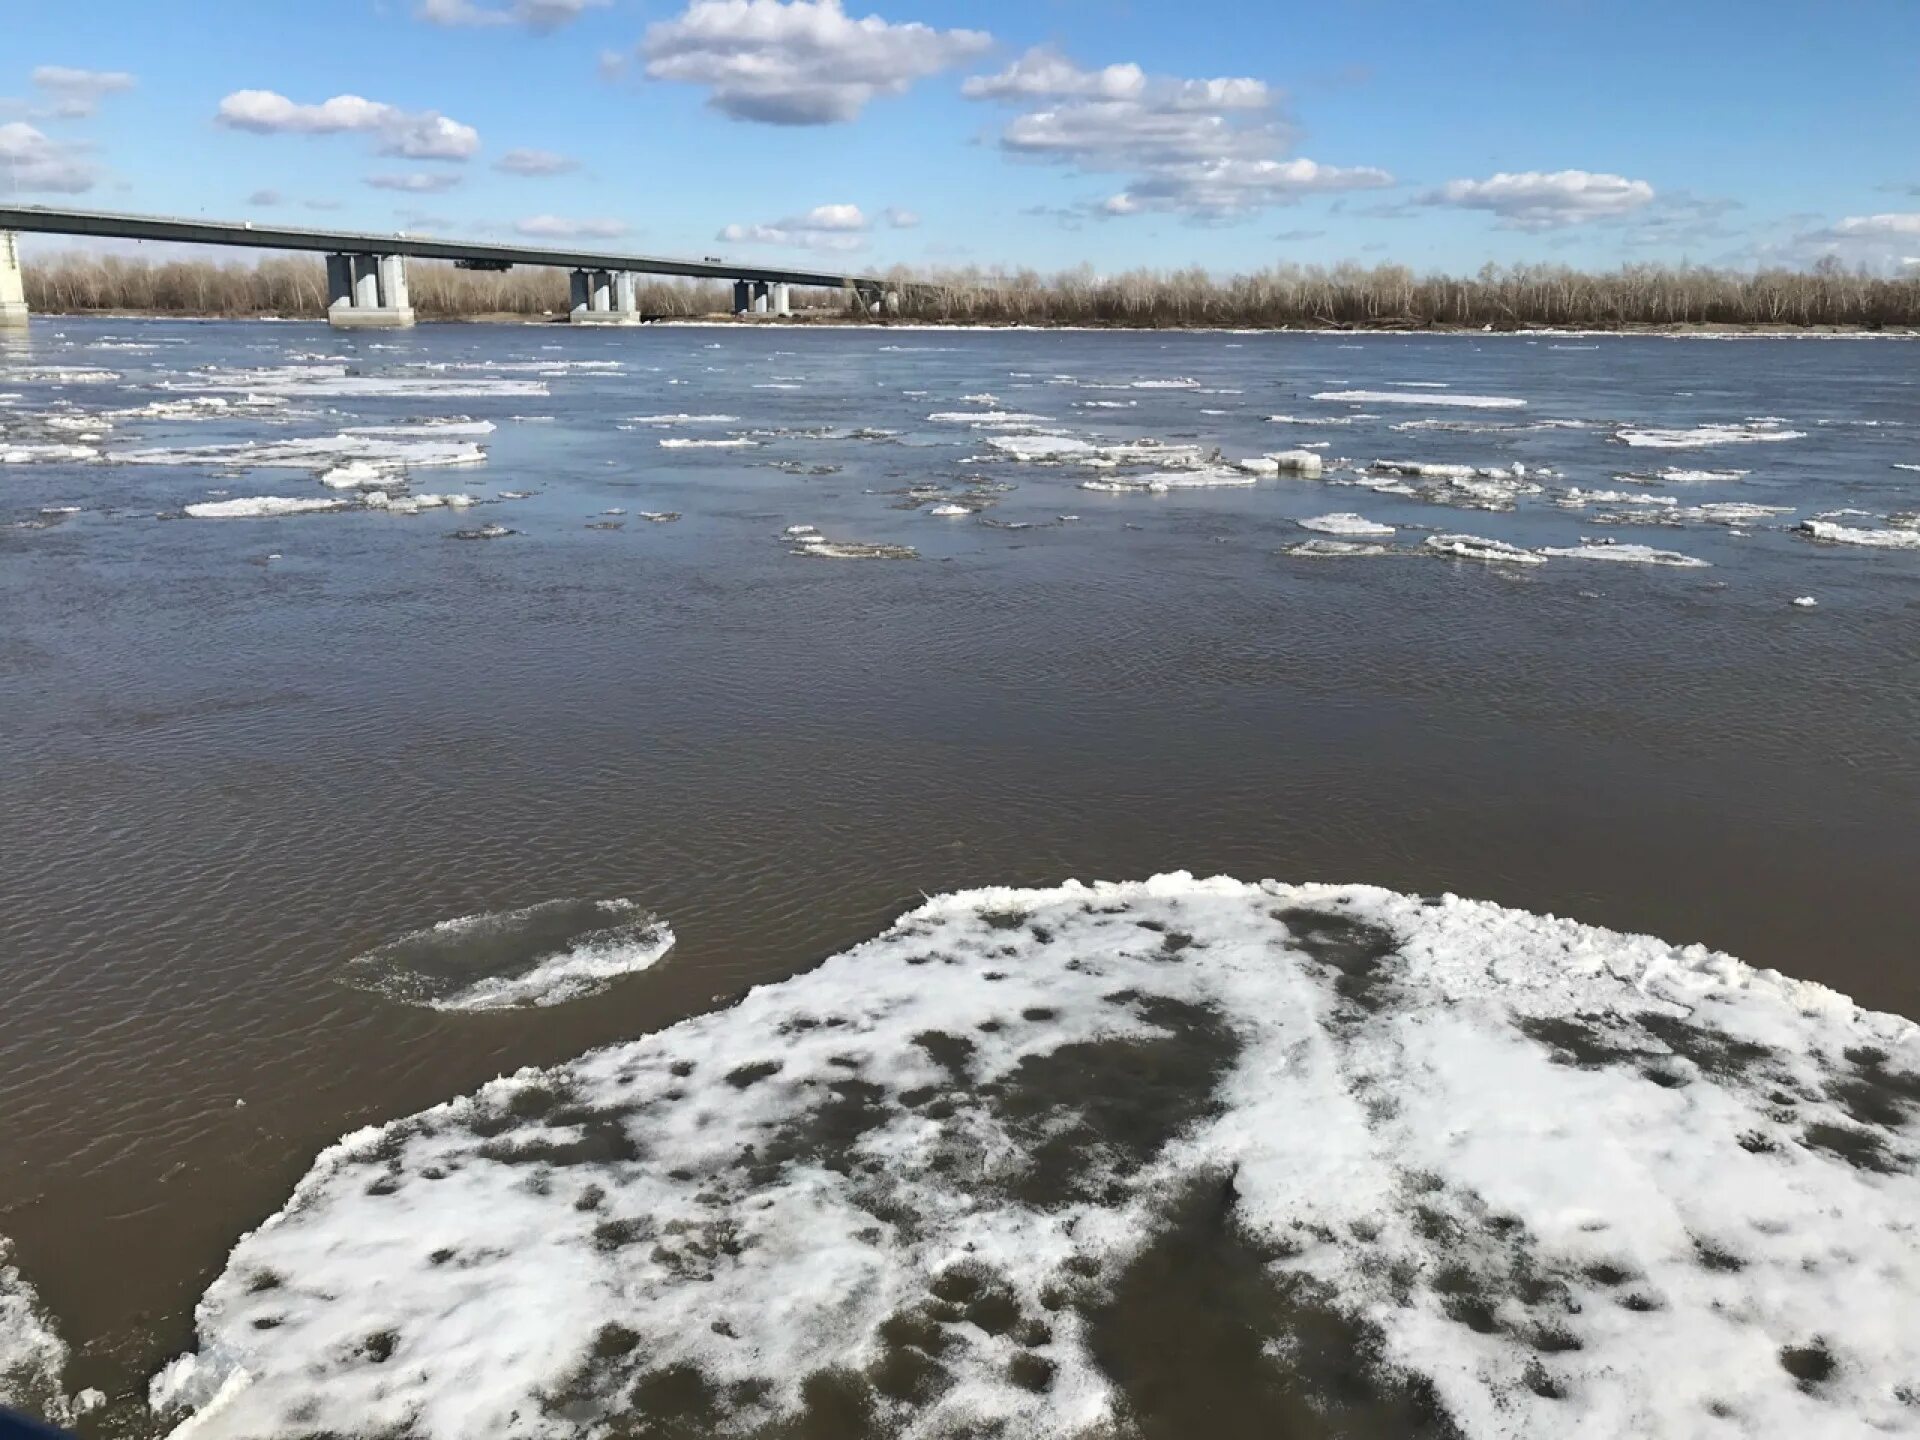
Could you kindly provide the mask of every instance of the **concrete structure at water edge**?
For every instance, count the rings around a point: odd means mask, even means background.
[[[9,231],[0,230],[0,328],[23,327],[28,323],[28,310],[25,297],[23,276],[19,258],[17,236]]]
[[[584,252],[524,245],[442,240],[399,233],[386,235],[0,204],[0,325],[26,325],[28,316],[15,232],[20,232],[325,253],[327,260],[329,322],[340,327],[404,327],[416,322],[408,291],[406,263],[409,258],[448,260],[458,268],[503,271],[517,265],[562,268],[570,271],[570,321],[590,325],[634,325],[644,320],[637,307],[638,276],[645,274],[732,281],[734,313],[791,317],[793,286],[844,291],[860,313],[876,315],[897,312],[898,298],[873,277],[733,264],[717,259],[690,261],[661,257]]]
[[[404,260],[399,255],[381,256],[353,253],[338,253],[327,256],[329,300],[328,317],[332,325],[345,328],[394,328],[414,325],[416,319],[409,301]]]

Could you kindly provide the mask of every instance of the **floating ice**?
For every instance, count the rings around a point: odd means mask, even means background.
[[[1920,529],[1894,528],[1867,529],[1851,527],[1816,519],[1809,519],[1800,522],[1795,528],[1808,537],[1828,543],[1891,549],[1920,549]]]
[[[1423,543],[1428,549],[1451,557],[1498,563],[1533,565],[1546,563],[1546,557],[1499,540],[1462,534],[1439,534],[1426,537]]]
[[[196,1311],[198,1348],[156,1377],[151,1397],[167,1416],[199,1411],[194,1440],[319,1434],[602,1435],[672,1423],[686,1434],[1065,1435],[1216,1433],[1219,1413],[1268,1413],[1273,1431],[1483,1437],[1708,1433],[1829,1439],[1912,1428],[1912,1298],[1920,1270],[1920,1181],[1901,1135],[1920,1118],[1920,1038],[1912,1024],[1728,957],[1446,896],[1429,902],[1368,887],[1260,885],[1170,875],[1141,884],[977,891],[931,899],[877,939],[720,1011],[344,1139],[321,1155],[281,1212],[241,1241]]]
[[[491,540],[516,535],[517,531],[497,523],[489,522],[476,528],[459,530],[452,533],[451,538],[461,540]]]
[[[1268,458],[1274,461],[1280,472],[1299,475],[1305,478],[1318,478],[1323,474],[1325,464],[1324,457],[1310,449],[1295,449],[1271,454]]]
[[[1359,542],[1333,539],[1313,538],[1287,546],[1284,553],[1292,556],[1314,558],[1355,558],[1384,556],[1397,553],[1395,547],[1372,542]]]
[[[0,367],[0,383],[81,384],[106,384],[118,382],[123,378],[120,372],[100,367],[83,366],[67,367],[46,366]]]
[[[98,460],[101,452],[94,446],[78,444],[48,443],[15,443],[0,438],[0,464],[70,463]]]
[[[296,364],[249,369],[215,369],[159,383],[161,388],[247,393],[251,395],[326,398],[391,396],[405,398],[469,398],[503,396],[546,396],[549,392],[544,380],[525,380],[436,377],[389,373],[355,374],[342,364]]]
[[[1567,508],[1579,508],[1594,504],[1678,505],[1677,497],[1652,495],[1645,492],[1634,492],[1611,490],[1585,490],[1574,487],[1567,490],[1555,503]]]
[[[319,497],[303,498],[298,497],[258,496],[186,504],[183,511],[187,516],[203,519],[234,518],[262,518],[342,510],[346,503],[340,499]]]
[[[975,513],[969,506],[948,503],[934,506],[929,509],[927,513],[932,516],[939,517],[963,517]]]
[[[1527,400],[1509,397],[1465,394],[1416,393],[1397,390],[1387,391],[1351,389],[1319,392],[1310,397],[1316,401],[1331,402],[1401,404],[1487,409],[1518,409],[1527,407]]]
[[[1670,467],[1660,471],[1658,477],[1662,482],[1673,483],[1724,482],[1739,480],[1752,472],[1741,469],[1727,469],[1717,470],[1676,468]]]
[[[469,440],[402,438],[393,435],[344,431],[333,436],[114,451],[106,459],[117,464],[294,468],[330,472],[354,462],[391,469],[460,466],[484,463],[487,451]]]
[[[918,559],[918,551],[911,545],[831,540],[814,530],[792,536],[798,543],[792,554],[839,559]]]
[[[657,442],[661,448],[678,449],[699,449],[744,448],[757,446],[759,442],[751,438],[738,437],[722,439],[663,438]]]
[[[59,1337],[35,1289],[11,1262],[11,1243],[0,1236],[0,1404],[62,1423],[71,1417],[62,1386],[62,1376],[68,1357],[67,1347]]]
[[[1579,546],[1562,548],[1546,547],[1540,553],[1550,557],[1689,568],[1709,568],[1710,562],[1676,552],[1634,544],[1586,543]]]
[[[396,514],[416,514],[425,509],[450,508],[462,509],[476,503],[476,497],[463,493],[406,495],[390,496],[385,491],[375,490],[363,496],[363,503],[370,508],[381,509]]]
[[[738,423],[738,417],[722,414],[700,414],[675,413],[633,417],[630,423],[654,426],[724,424]]]
[[[1621,428],[1614,437],[1628,446],[1654,448],[1699,448],[1731,444],[1777,442],[1805,438],[1805,432],[1783,428],[1776,420],[1757,424],[1712,423],[1688,428]]]
[[[993,448],[1015,459],[1026,461],[1050,461],[1094,455],[1097,448],[1092,442],[1074,437],[1058,435],[1007,435],[986,437],[986,443]]]
[[[1790,602],[1794,607],[1803,608],[1815,608],[1819,604],[1814,596],[1801,596],[1795,598]]]
[[[664,920],[630,900],[559,899],[515,910],[459,917],[409,934],[349,962],[346,972],[353,982],[393,998],[438,1009],[468,1011],[551,1005],[597,993],[617,978],[652,967],[673,947],[674,935]]]
[[[1358,537],[1372,537],[1391,536],[1396,532],[1394,527],[1369,520],[1352,512],[1337,512],[1329,514],[1304,518],[1297,521],[1303,528],[1331,535]]]
[[[1123,477],[1091,479],[1080,482],[1080,489],[1113,493],[1162,493],[1184,489],[1244,487],[1256,484],[1256,476],[1235,469],[1214,468],[1197,470],[1182,470]]]

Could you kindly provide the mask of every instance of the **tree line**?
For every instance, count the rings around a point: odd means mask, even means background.
[[[1892,328],[1920,327],[1920,274],[1893,279],[1828,263],[1806,270],[1731,271],[1689,266],[1632,265],[1600,274],[1547,265],[1487,266],[1475,275],[1418,274],[1399,265],[1282,266],[1221,278],[1199,268],[1098,275],[1089,267],[1057,274],[979,269],[894,273],[902,318],[925,322],[1168,328],[1628,328],[1640,326],[1747,326]],[[255,262],[159,261],[67,252],[32,262],[25,271],[29,307],[45,313],[136,312],[206,316],[318,316],[328,302],[324,264],[318,257],[268,257]],[[414,262],[408,269],[413,308],[424,318],[564,316],[569,303],[567,274],[556,270],[468,271],[444,263]],[[640,276],[636,299],[643,314],[669,318],[723,314],[732,304],[729,284]],[[804,314],[845,314],[849,298],[839,291],[795,291],[795,304]]]

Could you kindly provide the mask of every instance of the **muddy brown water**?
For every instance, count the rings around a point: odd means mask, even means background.
[[[1168,497],[1093,496],[1056,470],[966,463],[981,443],[924,419],[980,391],[1078,430],[1223,444],[1231,455],[1326,439],[1333,454],[1548,463],[1581,486],[1644,463],[1751,467],[1736,493],[1802,509],[1911,509],[1920,451],[1920,348],[1896,343],[1608,341],[1559,353],[1518,339],[926,334],[652,331],[626,337],[469,326],[373,342],[307,327],[44,321],[0,365],[113,364],[119,384],[13,383],[0,426],[62,408],[140,404],[204,366],[264,365],[318,350],[379,374],[413,361],[614,359],[624,368],[554,375],[548,397],[309,401],[311,419],[149,427],[140,442],[184,445],[458,413],[497,421],[484,469],[420,477],[415,490],[528,488],[534,497],[454,517],[347,515],[214,523],[154,518],[208,492],[320,494],[302,472],[34,464],[0,477],[0,520],[78,504],[65,523],[0,534],[0,1226],[76,1352],[67,1382],[126,1396],[191,1339],[191,1307],[237,1237],[278,1208],[317,1152],[345,1132],[714,1007],[875,933],[924,892],[1185,870],[1454,892],[1719,949],[1845,990],[1868,1005],[1920,1015],[1914,896],[1920,822],[1920,555],[1827,550],[1779,532],[1637,531],[1619,536],[1712,558],[1700,572],[1556,563],[1522,575],[1428,559],[1316,563],[1276,557],[1300,517],[1335,510],[1559,546],[1593,527],[1544,505],[1496,517],[1299,484]],[[622,896],[667,916],[680,942],[662,965],[588,1000],[542,1010],[440,1015],[342,984],[347,960],[439,919],[563,898]],[[1502,435],[1390,430],[1413,414],[1326,428],[1271,426],[1269,413],[1344,415],[1311,392],[1421,378],[1529,401],[1529,415],[1591,420],[1591,430]],[[1190,1288],[1233,1245],[1198,1195],[1125,1284],[1168,1288],[1167,1326],[1208,1307]],[[1607,425],[1735,420],[1779,414],[1806,440],[1662,455],[1609,447]],[[663,452],[631,414],[719,411],[786,432],[750,451]],[[883,492],[980,475],[1017,483],[991,514],[1034,529],[942,524]],[[1173,1425],[1196,1403],[1139,1320],[1114,1321],[1097,1343],[1158,1378]],[[919,545],[918,561],[830,561],[791,555],[778,534],[802,522],[840,538]],[[1208,391],[1117,390],[1132,408],[1077,410],[1061,373],[1085,379],[1194,378]],[[591,530],[608,508],[683,512],[677,523]],[[168,341],[145,358],[88,349],[106,334]],[[1379,1397],[1385,1425],[1425,1414],[1418,1394]],[[447,538],[484,518],[520,532],[482,545]],[[897,429],[886,439],[792,434],[836,424]]]

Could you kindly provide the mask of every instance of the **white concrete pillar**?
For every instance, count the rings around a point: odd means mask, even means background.
[[[570,309],[573,314],[577,315],[587,310],[590,305],[590,288],[588,272],[583,269],[574,269],[570,276]]]
[[[752,289],[750,283],[742,279],[733,283],[733,310],[736,315],[749,313],[752,302]]]
[[[10,231],[0,231],[0,328],[25,327],[29,314],[25,296],[23,273],[19,257],[17,234]]]
[[[629,271],[617,272],[615,279],[615,308],[624,317],[637,317],[636,285],[635,275]]]
[[[353,305],[355,309],[374,310],[380,308],[379,285],[379,270],[377,257],[361,254],[351,256],[353,279]]]
[[[770,297],[770,310],[776,316],[792,316],[790,286],[783,282],[776,282],[771,286]]]
[[[405,257],[397,255],[381,256],[378,261],[379,290],[382,308],[405,311],[411,311],[405,264]]]
[[[593,272],[591,283],[591,307],[595,312],[605,313],[612,310],[611,276],[608,271],[601,270]]]
[[[768,313],[770,301],[770,288],[767,281],[753,281],[752,286],[752,300],[751,307],[752,313],[759,314]]]

